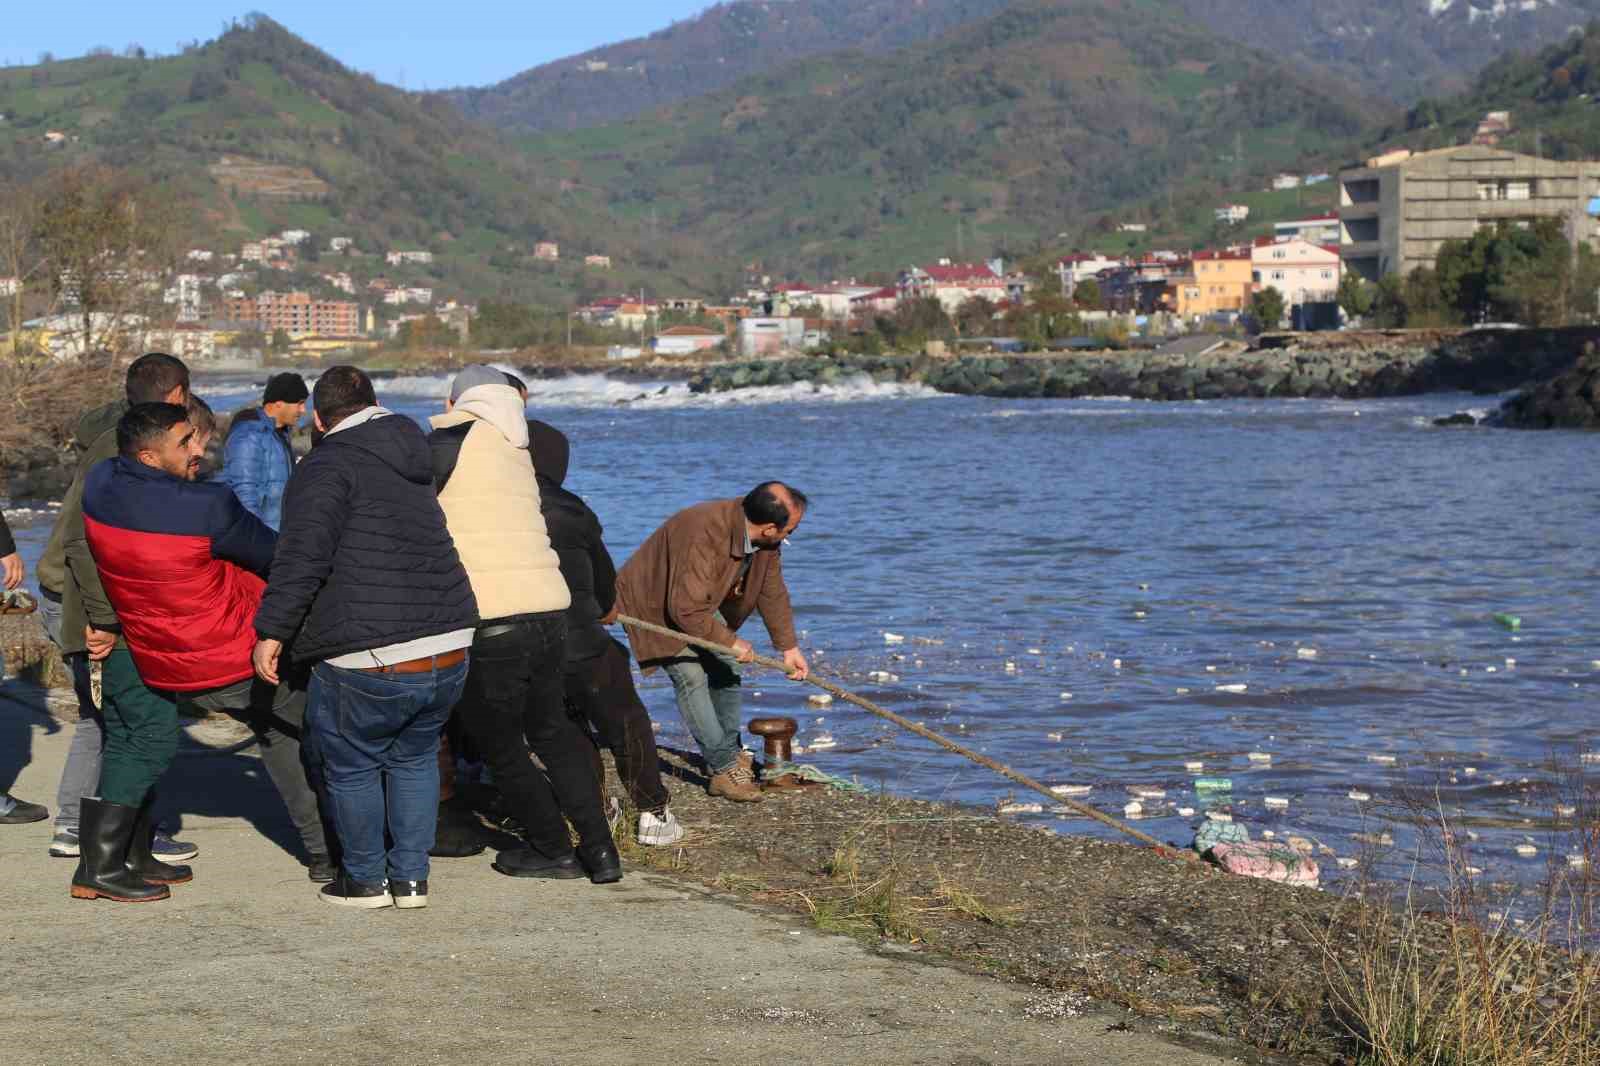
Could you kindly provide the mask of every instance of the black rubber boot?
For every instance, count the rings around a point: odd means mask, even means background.
[[[153,807],[156,793],[152,790],[141,805],[127,852],[126,865],[130,873],[153,885],[169,885],[185,883],[193,880],[192,868],[187,865],[176,865],[168,864],[154,857],[151,850],[153,831]]]
[[[458,858],[479,855],[488,845],[486,835],[476,815],[456,798],[439,803],[435,845],[429,850],[429,856],[437,858]]]
[[[85,900],[106,899],[118,902],[148,902],[168,899],[171,893],[166,886],[147,883],[128,869],[127,860],[130,841],[140,816],[139,808],[109,803],[96,798],[86,797],[81,800],[79,832],[80,861],[71,883],[71,897]]]
[[[589,876],[592,883],[603,884],[618,882],[624,877],[619,854],[613,842],[609,838],[598,842],[580,844],[577,850],[578,857]]]

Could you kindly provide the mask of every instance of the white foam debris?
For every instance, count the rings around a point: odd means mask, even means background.
[[[1175,690],[1175,694],[1180,695],[1187,695],[1192,691],[1186,687],[1177,687]]]
[[[1370,794],[1364,791],[1356,790],[1352,790],[1348,792],[1348,798],[1356,802],[1369,802],[1372,798]]]
[[[1142,804],[1135,800],[1125,804],[1123,809],[1125,816],[1134,817],[1141,815],[1144,809]]]
[[[1120,670],[1123,664],[1121,658],[1114,658],[1112,664],[1114,668]]]
[[[1497,673],[1497,668],[1493,666],[1489,666],[1485,668],[1485,673]]]
[[[1488,911],[1487,916],[1491,921],[1498,922],[1503,922],[1506,916],[1504,912],[1500,911]]]
[[[1027,649],[1027,654],[1038,656],[1040,656],[1044,654],[1041,648],[1031,647]]]
[[[1297,649],[1297,656],[1302,659],[1316,659],[1319,653],[1317,649],[1313,647],[1302,647]]]
[[[898,682],[900,679],[898,675],[885,671],[871,671],[867,676],[869,680],[879,683],[891,683]]]
[[[1304,837],[1296,835],[1290,835],[1286,841],[1290,848],[1300,854],[1309,855],[1313,854],[1315,849],[1312,841]]]
[[[1391,754],[1369,753],[1366,757],[1368,761],[1375,763],[1386,765],[1391,765],[1397,762],[1396,756]]]
[[[1184,766],[1186,771],[1191,772],[1199,772],[1204,770],[1204,762],[1197,760],[1190,760],[1185,762]]]
[[[833,698],[830,694],[824,693],[819,693],[807,696],[807,701],[810,705],[817,706],[828,706],[832,704]]]
[[[1271,753],[1256,751],[1247,752],[1247,758],[1250,762],[1259,763],[1267,763],[1271,762],[1273,757]]]
[[[808,748],[800,744],[793,744],[791,747],[791,752],[796,755],[805,754]]]
[[[1281,809],[1286,809],[1289,805],[1289,800],[1286,798],[1269,796],[1264,798],[1265,805],[1270,808]]]
[[[1004,663],[1005,672],[1009,674],[1013,674],[1017,672],[1017,666],[1015,662],[1009,660]]]
[[[1600,752],[1586,752],[1579,755],[1580,762],[1587,764],[1600,764]]]
[[[1359,842],[1371,845],[1392,846],[1394,842],[1391,834],[1385,831],[1380,833],[1360,832],[1353,834],[1353,838]]]
[[[1228,823],[1233,821],[1231,813],[1223,811],[1209,810],[1205,812],[1206,818],[1212,821],[1224,823]]]
[[[652,721],[652,731],[656,733],[660,732],[661,727],[659,722]]]
[[[1576,806],[1564,804],[1557,804],[1554,809],[1555,813],[1558,817],[1567,818],[1573,817],[1577,812]]]
[[[1062,741],[1064,738],[1063,732],[1049,732],[1047,735],[1047,739],[1058,742]]]
[[[1348,857],[1340,857],[1335,860],[1339,867],[1347,869],[1354,868],[1360,864],[1356,858]]]
[[[903,643],[906,639],[904,635],[884,631],[883,636],[884,643],[892,645]]]
[[[1194,816],[1195,812],[1194,808],[1185,806],[1177,808],[1177,812],[1179,816],[1187,818]]]
[[[1143,610],[1135,610],[1132,616],[1136,619],[1143,619],[1147,617],[1147,612]]]
[[[1217,671],[1217,667],[1214,665],[1207,665],[1205,668],[1206,672],[1213,673]]]
[[[1582,868],[1588,866],[1588,859],[1584,854],[1572,853],[1567,856],[1568,865],[1574,868]]]
[[[832,748],[836,746],[836,740],[829,733],[818,733],[811,741],[810,746],[812,750],[819,750]]]
[[[1260,835],[1262,839],[1271,840],[1276,839],[1276,833],[1271,830],[1262,830]]]
[[[1466,873],[1471,876],[1481,876],[1484,872],[1483,868],[1475,866],[1469,865],[1464,868]]]
[[[1527,843],[1519,843],[1514,849],[1519,856],[1524,857],[1532,857],[1537,855],[1538,850],[1535,845]]]
[[[1073,697],[1073,693],[1064,691],[1059,694],[1059,699],[1062,701],[1070,701]]]
[[[1010,802],[999,806],[998,812],[1004,814],[1043,813],[1043,806],[1039,803]]]
[[[1129,789],[1134,796],[1144,799],[1162,799],[1167,795],[1164,789],[1152,787],[1135,786]]]
[[[1147,591],[1150,586],[1146,583],[1138,583],[1138,589],[1142,591]]]
[[[1092,790],[1092,786],[1076,784],[1058,784],[1051,787],[1051,791],[1057,795],[1072,796],[1089,794]]]
[[[1514,668],[1517,664],[1517,659],[1508,657],[1504,661],[1506,668]]]
[[[1248,688],[1247,684],[1241,683],[1234,683],[1230,684],[1222,684],[1215,686],[1216,691],[1221,692],[1237,694],[1246,692]]]
[[[1471,766],[1462,767],[1462,774],[1466,776],[1475,776],[1478,772],[1478,768]]]

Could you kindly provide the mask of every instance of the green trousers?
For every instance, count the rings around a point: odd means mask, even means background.
[[[102,712],[104,723],[104,742],[99,796],[104,802],[137,807],[174,760],[178,745],[178,720],[175,702],[149,689],[143,682],[127,649],[119,646],[104,663],[102,678]]]

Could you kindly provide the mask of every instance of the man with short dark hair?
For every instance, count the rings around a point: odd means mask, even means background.
[[[153,351],[134,360],[126,369],[124,399],[87,411],[78,422],[73,439],[82,452],[76,474],[63,499],[61,510],[38,566],[42,615],[73,675],[80,716],[58,786],[57,814],[49,854],[58,857],[79,857],[80,799],[95,792],[100,779],[103,738],[101,711],[94,704],[91,691],[91,662],[103,663],[117,645],[119,628],[115,613],[105,595],[84,532],[82,505],[85,477],[97,464],[118,455],[116,428],[121,417],[131,405],[157,402],[186,404],[190,396],[187,365],[170,355]],[[169,862],[183,862],[198,854],[198,849],[155,830],[151,847],[156,857]]]
[[[178,734],[176,694],[181,694],[203,710],[227,712],[251,727],[261,744],[263,761],[305,843],[314,880],[331,880],[333,874],[316,798],[302,766],[297,739],[305,702],[304,690],[280,685],[276,692],[255,681],[251,655],[255,642],[253,622],[276,539],[272,531],[244,508],[226,485],[196,480],[203,446],[185,408],[168,404],[140,404],[129,409],[118,424],[119,456],[90,470],[83,495],[86,532],[105,591],[116,609],[127,647],[106,659],[104,692],[107,741],[98,798],[84,798],[86,829],[74,896],[122,899],[117,878],[104,875],[120,837],[109,828],[138,820],[122,807],[150,807],[155,785],[175,754]]]
[[[810,668],[798,647],[789,595],[782,576],[781,547],[803,518],[808,501],[804,494],[780,481],[763,482],[743,498],[702,503],[675,514],[643,543],[617,575],[617,612],[735,649],[736,659],[630,626],[626,628],[636,657],[645,672],[664,666],[673,683],[679,710],[705,758],[710,777],[709,793],[738,802],[760,801],[751,759],[740,740],[741,706],[739,663],[752,661],[755,649],[735,632],[751,614],[759,612],[775,647],[781,652],[791,680],[804,680]]]
[[[230,486],[246,509],[276,531],[282,520],[282,496],[295,464],[290,435],[303,416],[309,392],[300,374],[286,372],[272,376],[267,382],[260,407],[241,411],[231,425],[224,448],[224,463],[221,480]]]
[[[439,790],[439,732],[463,690],[478,616],[477,604],[434,492],[432,459],[426,438],[415,422],[379,407],[370,378],[355,366],[336,366],[323,373],[313,390],[314,421],[324,437],[292,474],[284,496],[284,519],[268,585],[256,618],[255,669],[263,680],[277,684],[285,645],[293,640],[292,657],[312,666],[306,722],[310,759],[320,767],[343,851],[343,871],[320,895],[328,903],[361,908],[427,906],[430,847],[434,844]]]

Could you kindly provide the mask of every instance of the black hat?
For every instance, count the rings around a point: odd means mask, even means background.
[[[263,396],[263,403],[281,402],[294,403],[304,402],[309,397],[309,391],[302,377],[297,373],[285,372],[272,376],[267,382]]]

